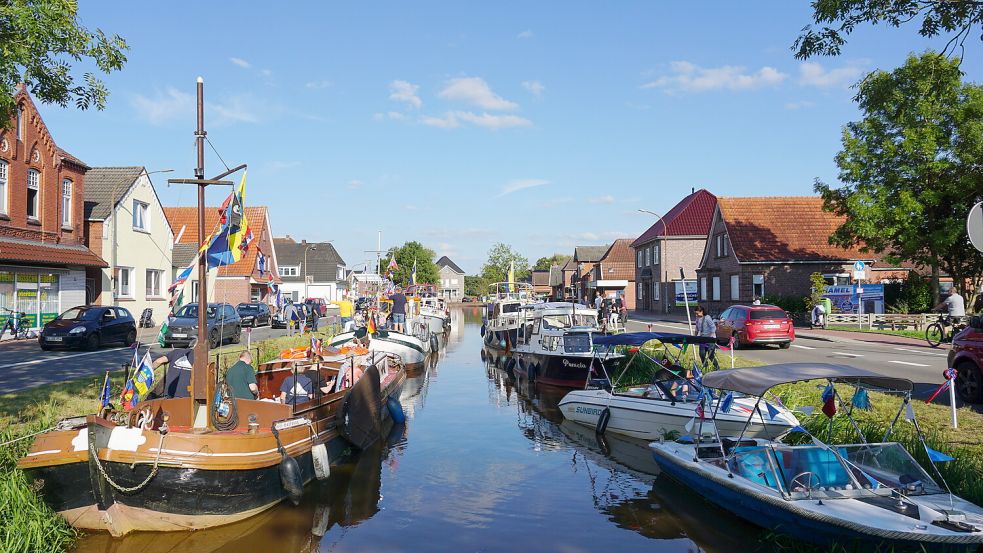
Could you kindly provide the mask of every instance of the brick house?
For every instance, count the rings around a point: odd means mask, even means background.
[[[277,253],[279,275],[283,281],[282,289],[284,297],[295,301],[302,301],[309,297],[335,301],[342,299],[349,287],[345,262],[330,242],[308,242],[304,240],[298,242],[289,236],[274,239]]]
[[[557,266],[555,271],[551,268],[551,280],[550,282],[553,298],[557,300],[562,300],[572,296],[572,286],[577,265],[571,256],[562,266]]]
[[[465,272],[447,256],[443,256],[435,263],[438,268],[440,280],[439,294],[443,297],[450,301],[461,301],[464,295],[464,284]]]
[[[551,270],[533,270],[530,275],[533,292],[538,295],[550,296],[552,290],[550,283]]]
[[[209,301],[230,303],[235,306],[239,303],[262,302],[273,304],[275,300],[269,292],[267,283],[270,272],[278,285],[283,282],[278,273],[278,263],[266,206],[245,207],[244,211],[254,238],[248,249],[240,261],[234,264],[220,267],[217,272],[214,295]],[[181,238],[175,245],[172,255],[172,265],[175,273],[188,265],[194,258],[198,241],[198,216],[196,207],[166,207],[164,211],[174,233]],[[219,207],[205,207],[206,236],[219,225]],[[258,260],[261,252],[265,259],[265,271],[261,274]],[[193,299],[197,297],[197,283],[193,283]],[[191,280],[198,280],[196,273]]]
[[[681,268],[691,288],[693,285],[697,269],[700,265],[717,201],[717,197],[703,188],[685,197],[630,244],[635,258],[637,309],[666,314],[673,308],[685,303],[682,294],[684,285],[679,272]]]
[[[577,299],[583,299],[589,301],[593,301],[593,295],[588,288],[588,284],[591,278],[591,272],[594,266],[606,253],[610,246],[579,246],[575,247],[574,255],[571,260],[574,271],[570,277],[570,284],[572,296]]]
[[[592,297],[596,295],[608,296],[615,295],[621,296],[628,310],[636,309],[636,289],[634,259],[634,254],[631,247],[632,239],[619,239],[614,241],[601,258],[593,266],[589,274],[590,278],[587,285]]]
[[[698,275],[699,301],[712,313],[719,313],[732,304],[746,304],[761,296],[802,297],[810,294],[810,275],[815,272],[822,273],[830,285],[846,285],[851,283],[853,262],[861,259],[869,266],[868,275],[875,282],[882,277],[895,278],[898,274],[895,267],[886,267],[893,270],[877,271],[877,260],[855,248],[846,249],[828,244],[828,238],[843,221],[842,217],[823,211],[821,197],[755,197],[751,198],[718,198]],[[872,305],[865,308],[865,312],[877,312],[883,305]]]
[[[24,312],[33,327],[38,327],[69,308],[86,303],[86,269],[107,267],[106,261],[86,247],[83,211],[87,165],[57,146],[29,94],[20,85],[15,95],[15,113],[5,129],[0,130],[0,307]],[[6,322],[7,312],[0,310],[0,325]]]

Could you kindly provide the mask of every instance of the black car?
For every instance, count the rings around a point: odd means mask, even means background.
[[[233,307],[227,303],[209,303],[206,311],[208,330],[207,334],[210,347],[217,347],[229,340],[233,343],[239,343],[241,338],[241,318]],[[168,327],[163,339],[163,346],[168,347],[174,345],[189,346],[198,335],[198,304],[189,304],[183,306],[167,321]]]
[[[48,350],[54,347],[78,347],[93,350],[103,344],[117,342],[128,346],[137,340],[136,321],[127,309],[121,307],[88,305],[75,307],[66,311],[53,320],[44,325],[38,338],[41,349]]]
[[[284,313],[289,305],[293,305],[298,314],[299,320],[307,320],[311,309],[303,303],[297,302],[299,303],[287,304],[272,318],[271,324],[271,328],[276,329],[285,329],[288,327],[288,323],[284,317]]]
[[[236,309],[242,321],[242,326],[249,326],[253,327],[260,326],[270,325],[272,320],[272,315],[270,311],[269,306],[263,303],[240,303]]]

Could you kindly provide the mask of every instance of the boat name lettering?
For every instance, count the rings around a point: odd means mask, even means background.
[[[276,422],[274,426],[278,432],[279,431],[304,425],[308,422],[306,418],[297,418],[288,420]]]
[[[578,406],[576,409],[576,413],[586,414],[591,415],[599,416],[604,409],[597,408],[585,407]]]
[[[572,362],[566,359],[562,359],[562,364],[567,367],[586,369],[587,365],[582,362]]]

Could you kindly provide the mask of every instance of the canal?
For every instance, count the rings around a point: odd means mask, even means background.
[[[555,406],[566,391],[545,389],[516,381],[500,367],[501,361],[482,350],[479,310],[467,307],[453,311],[454,327],[438,360],[430,366],[410,373],[400,397],[408,420],[383,442],[332,472],[331,478],[308,486],[300,506],[283,504],[251,519],[223,527],[192,533],[133,534],[117,541],[106,534],[91,534],[79,540],[77,553],[130,553],[183,552],[206,553],[466,551],[490,552],[703,551],[751,551],[775,545],[761,542],[762,532],[694,496],[692,492],[661,476],[644,443],[610,436],[599,444],[592,429],[564,421]]]

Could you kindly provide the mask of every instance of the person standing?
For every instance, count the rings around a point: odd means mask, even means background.
[[[320,307],[317,303],[313,303],[309,305],[310,311],[310,316],[308,320],[308,325],[311,333],[317,332],[319,324],[320,314]]]
[[[353,317],[353,302],[347,298],[342,299],[331,303],[339,306],[339,314],[343,331],[348,332],[350,329],[350,323]]]
[[[239,360],[228,369],[226,373],[225,380],[231,389],[234,397],[241,399],[255,399],[259,392],[254,369],[252,365],[252,355],[248,350],[244,350],[239,356]]]
[[[697,336],[716,338],[716,324],[712,318],[706,314],[705,309],[701,306],[695,307]],[[701,362],[706,370],[708,363],[712,363],[714,369],[719,369],[719,364],[716,358],[716,350],[717,346],[715,342],[699,344]]]
[[[292,302],[286,305],[283,309],[284,320],[286,323],[288,330],[288,336],[294,336],[295,325],[298,319],[297,308]]]
[[[405,333],[406,310],[407,300],[406,296],[402,292],[402,287],[397,285],[395,292],[390,298],[392,302],[392,319],[395,332]]]

